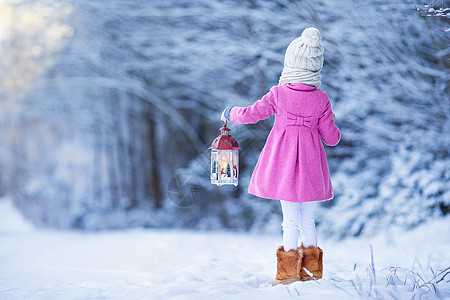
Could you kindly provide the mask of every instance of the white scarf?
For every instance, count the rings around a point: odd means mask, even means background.
[[[305,69],[289,67],[285,66],[279,79],[279,85],[290,83],[302,83],[307,85],[319,87],[321,84],[321,77],[320,70],[316,71],[312,71]]]

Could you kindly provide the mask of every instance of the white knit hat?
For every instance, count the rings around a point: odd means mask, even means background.
[[[313,27],[305,28],[300,37],[291,42],[286,51],[283,70],[279,80],[279,85],[290,83],[302,83],[313,86],[319,87],[321,83],[321,77],[320,72],[323,66],[323,54],[322,37],[320,31]]]

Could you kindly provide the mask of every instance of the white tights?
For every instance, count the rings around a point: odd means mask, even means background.
[[[298,245],[299,229],[304,247],[308,247],[312,246],[317,247],[317,237],[315,227],[315,222],[314,213],[316,205],[316,201],[310,202],[295,203],[288,201],[280,200],[282,209],[283,217],[282,230],[283,228],[283,239],[284,249],[286,252],[293,249],[297,249]]]

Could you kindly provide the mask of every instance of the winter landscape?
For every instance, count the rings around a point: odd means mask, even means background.
[[[349,239],[343,242],[320,241],[324,252],[324,278],[318,281],[300,282],[289,285],[270,286],[276,271],[275,248],[282,242],[279,235],[220,232],[204,232],[185,230],[146,229],[133,229],[99,232],[73,232],[38,230],[25,221],[13,207],[10,200],[2,199],[0,203],[0,299],[241,299],[448,299],[450,295],[449,260],[450,235],[449,218],[432,221],[409,232],[396,229],[370,238]]]
[[[450,102],[448,81],[450,62],[448,1],[260,0],[110,0],[0,0],[0,261],[0,299],[284,299],[450,299]],[[282,244],[280,202],[258,198],[247,193],[251,174],[275,118],[248,125],[230,125],[231,133],[241,146],[239,186],[213,186],[210,181],[210,144],[219,133],[221,112],[227,105],[250,106],[278,82],[287,45],[310,25],[321,30],[325,52],[321,89],[328,94],[342,135],[339,145],[326,148],[335,197],[317,206],[316,217],[319,245],[324,251],[324,279],[270,287],[276,272],[276,249]]]

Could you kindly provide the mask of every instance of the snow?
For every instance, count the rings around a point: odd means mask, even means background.
[[[414,287],[414,280],[420,280],[416,273],[428,282],[434,275],[449,267],[450,227],[450,218],[436,219],[407,232],[394,228],[377,236],[339,241],[318,240],[324,252],[324,278],[316,282],[297,282],[288,286],[280,285],[273,287],[269,285],[276,272],[275,252],[281,241],[281,235],[258,234],[211,231],[207,232],[184,230],[134,229],[95,232],[34,230],[19,214],[8,199],[0,199],[0,299],[225,299],[281,299],[285,297],[303,299],[393,299],[443,299],[450,296],[449,277],[433,285],[438,289],[436,295],[431,284],[422,288]],[[389,267],[402,267],[397,270],[397,277],[390,271]]]
[[[11,231],[14,232],[29,232],[34,230],[33,226],[25,220],[23,216],[17,212],[16,212],[12,202],[10,199],[4,199],[0,198],[0,233],[4,234],[3,233]]]
[[[2,107],[0,114],[0,193],[14,200],[0,199],[0,299],[193,299],[277,299],[288,296],[312,299],[341,298],[434,298],[432,283],[416,288],[414,280],[429,280],[448,266],[450,187],[450,98],[448,94],[448,56],[447,24],[443,18],[423,18],[411,1],[331,1],[154,0],[70,1],[44,0],[0,0],[0,96]],[[329,94],[343,138],[337,147],[326,148],[335,192],[334,200],[321,203],[316,214],[320,244],[325,252],[325,278],[320,281],[273,287],[267,286],[275,274],[275,250],[281,244],[279,202],[257,199],[246,192],[251,175],[274,118],[252,125],[230,127],[242,148],[239,187],[214,187],[209,181],[209,144],[219,133],[221,111],[228,105],[250,105],[277,83],[287,45],[310,25],[322,30],[326,52],[322,89]],[[449,295],[448,278],[438,277],[434,282],[443,298]],[[84,229],[93,231],[49,231],[41,228]],[[37,229],[27,223],[14,207],[18,209]],[[223,232],[224,228],[248,233]],[[160,229],[128,229],[135,226]],[[181,185],[178,178],[190,178]],[[110,228],[127,230],[95,231]]]

